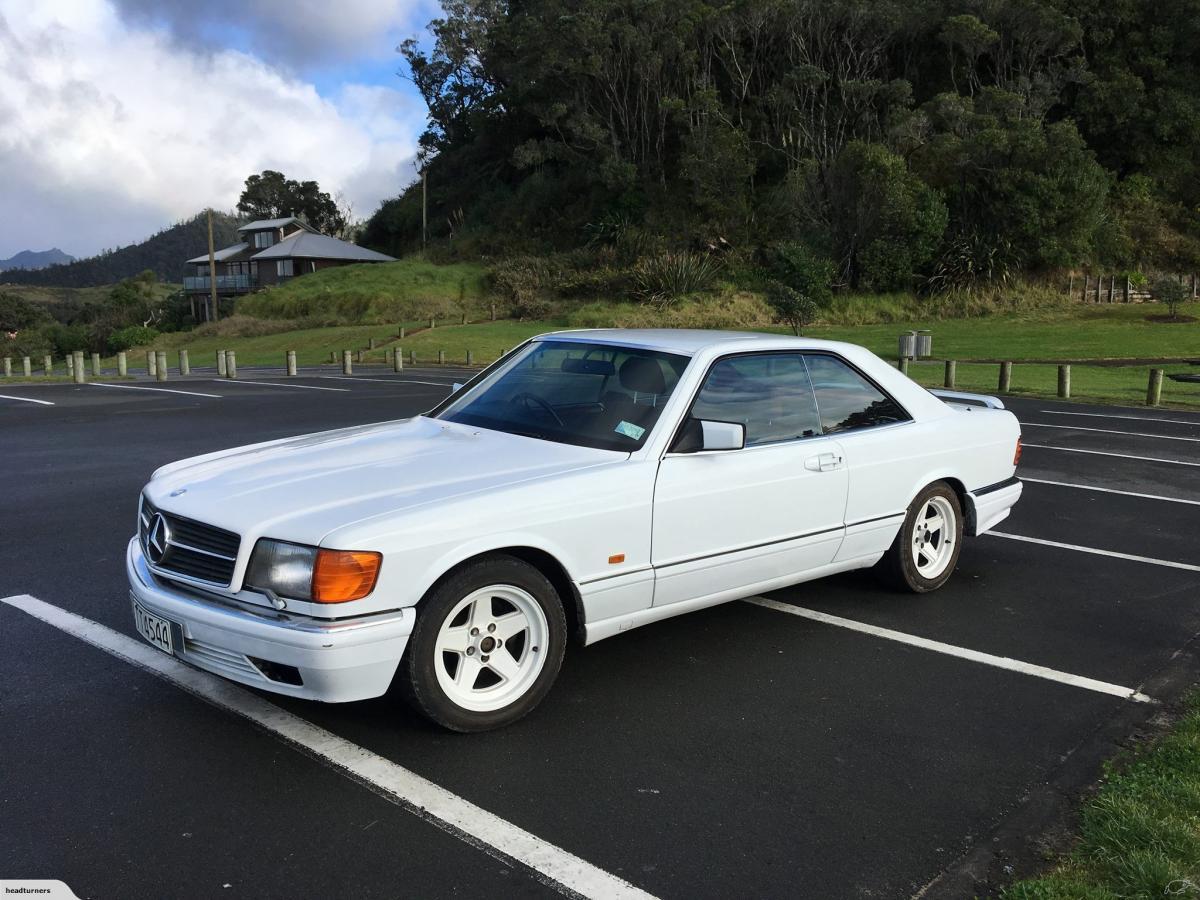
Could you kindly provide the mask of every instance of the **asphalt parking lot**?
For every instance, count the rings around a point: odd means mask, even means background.
[[[392,699],[323,707],[237,688],[182,665],[151,671],[130,648],[135,645],[123,560],[141,486],[163,462],[238,444],[414,414],[438,402],[458,375],[453,370],[364,371],[349,378],[309,369],[298,379],[245,368],[237,384],[203,374],[160,383],[0,385],[0,599],[0,705],[0,878],[60,878],[82,897],[442,897],[489,891],[506,896],[589,895],[856,897],[966,897],[1036,863],[1040,834],[1069,822],[1070,803],[1118,747],[1164,714],[1196,678],[1200,624],[1200,414],[1013,400],[1024,434],[1024,498],[996,535],[966,541],[956,575],[942,591],[919,597],[888,592],[866,572],[840,576],[651,625],[568,654],[559,683],[534,715],[499,733],[462,736],[437,731]]]

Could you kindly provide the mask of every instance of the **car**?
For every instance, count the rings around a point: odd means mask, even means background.
[[[126,551],[135,626],[146,641],[200,668],[267,691],[327,702],[357,701],[395,691],[441,727],[468,733],[512,724],[539,704],[556,680],[569,639],[586,645],[673,616],[845,571],[875,567],[885,583],[913,592],[942,587],[956,567],[963,537],[982,534],[1005,518],[1021,494],[1019,423],[994,397],[928,391],[866,349],[855,345],[779,335],[681,330],[596,329],[543,334],[512,350],[424,415],[234,448],[165,465],[156,471],[140,496],[138,528]]]

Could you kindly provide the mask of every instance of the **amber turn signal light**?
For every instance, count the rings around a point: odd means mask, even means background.
[[[1021,437],[1018,436],[1014,455],[1013,464],[1014,466],[1018,465],[1022,455],[1022,448]]]
[[[318,549],[312,576],[312,598],[315,602],[328,603],[339,603],[360,599],[371,593],[377,580],[382,558],[379,552],[345,551]]]

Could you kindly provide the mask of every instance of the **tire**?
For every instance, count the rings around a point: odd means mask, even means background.
[[[401,694],[418,712],[443,727],[458,732],[480,732],[512,724],[533,710],[549,692],[560,670],[568,635],[564,607],[554,587],[538,569],[516,558],[497,554],[471,561],[436,585],[419,603],[416,622],[397,675]]]
[[[923,593],[938,589],[951,577],[958,562],[963,531],[963,516],[960,502],[954,490],[944,482],[937,482],[924,488],[910,505],[902,527],[892,545],[876,567],[876,571],[885,583],[900,590]],[[939,518],[943,524],[939,527],[930,527],[929,522]]]

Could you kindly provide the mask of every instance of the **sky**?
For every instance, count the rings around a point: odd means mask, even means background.
[[[247,176],[269,168],[299,180],[312,180],[352,204],[354,218],[364,218],[413,180],[416,141],[425,124],[425,107],[412,85],[398,75],[404,62],[395,49],[404,38],[423,36],[426,23],[439,12],[431,0],[0,0],[0,257],[56,246],[77,258],[137,242],[204,209],[233,210]]]

